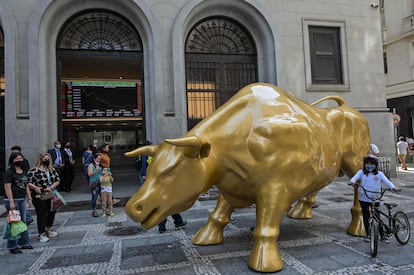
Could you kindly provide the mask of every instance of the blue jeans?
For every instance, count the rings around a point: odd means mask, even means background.
[[[100,184],[98,184],[95,188],[91,189],[91,206],[92,210],[95,210],[96,209],[96,205],[97,199],[100,194],[101,188],[100,189]]]
[[[7,240],[7,249],[13,249],[18,247],[19,246],[29,245],[30,243],[29,234],[28,230],[27,230],[20,234],[20,239],[16,240]],[[20,211],[21,218],[24,223],[26,223],[27,204],[27,200],[25,199],[14,199],[14,203],[16,208]],[[5,207],[7,211],[10,210],[10,204],[8,199],[4,199]]]

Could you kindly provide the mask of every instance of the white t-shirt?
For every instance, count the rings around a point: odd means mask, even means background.
[[[372,198],[378,197],[380,194],[371,192],[381,192],[381,183],[385,183],[389,188],[394,189],[395,185],[379,170],[377,176],[370,172],[366,176],[361,169],[352,177],[350,181],[355,184],[360,179],[360,185],[366,189],[368,196],[367,196],[364,191],[360,186],[359,191],[359,200],[366,202],[372,202]]]
[[[397,144],[397,151],[400,156],[400,154],[404,154],[406,155],[407,153],[408,143],[404,141],[399,141]]]

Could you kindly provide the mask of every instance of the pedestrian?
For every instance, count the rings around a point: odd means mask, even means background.
[[[112,217],[113,216],[114,216],[113,210],[112,199],[112,191],[113,179],[111,171],[110,173],[110,168],[103,168],[102,173],[100,177],[101,189],[101,200],[102,216],[104,217],[108,215]],[[107,212],[107,211],[107,206],[109,210],[109,212]]]
[[[370,145],[370,154],[378,157],[380,156],[380,151],[377,145],[372,143]]]
[[[30,168],[30,164],[28,160],[22,155],[23,156],[23,160],[21,164],[21,168],[26,171],[28,171]],[[28,209],[26,212],[26,224],[29,225],[34,221],[34,220],[29,211]],[[21,147],[17,145],[11,147],[11,152],[21,153]]]
[[[400,136],[397,145],[397,151],[399,159],[401,163],[401,169],[403,170],[407,170],[406,159],[407,154],[408,152],[411,153],[411,151],[409,148],[408,144],[403,136]]]
[[[148,165],[151,163],[153,157],[145,155],[141,155],[137,157],[135,166],[138,172],[139,185],[141,186],[144,182],[146,178],[146,173]],[[145,140],[144,146],[151,145],[151,142],[147,140],[146,142]]]
[[[55,141],[54,144],[54,148],[48,150],[48,152],[51,156],[51,160],[50,160],[52,165],[57,172],[61,181],[60,184],[62,184],[58,187],[59,191],[64,191],[62,186],[64,186],[63,177],[64,165],[63,152],[60,141]]]
[[[100,194],[101,187],[100,184],[100,176],[101,178],[103,168],[101,164],[102,157],[101,153],[96,153],[94,156],[94,160],[93,162],[89,164],[88,169],[89,183],[89,187],[91,192],[91,202],[92,216],[94,217],[98,217],[97,210],[96,212],[97,199]]]
[[[43,200],[41,195],[47,192],[51,192],[59,186],[60,182],[60,178],[58,173],[52,164],[52,156],[48,153],[42,153],[39,158],[35,166],[28,171],[28,178],[29,186],[31,190],[31,194],[36,212],[37,216],[38,236],[38,240],[41,242],[47,242],[51,238],[55,237],[59,234],[52,230],[56,212],[52,207],[52,198]]]
[[[22,221],[26,223],[26,219],[27,205],[32,208],[32,199],[28,184],[27,169],[23,169],[24,158],[22,154],[18,152],[12,152],[9,158],[9,167],[6,172],[4,178],[4,185],[5,193],[4,202],[6,210],[19,210]],[[16,240],[11,238],[7,240],[7,249],[13,254],[22,253],[21,249],[33,249],[30,243],[29,234],[28,229],[20,234],[20,238]]]
[[[363,168],[358,171],[351,179],[351,184],[355,187],[359,187],[359,202],[361,207],[363,218],[363,222],[364,226],[367,236],[366,241],[369,241],[369,235],[370,229],[369,224],[370,212],[370,208],[372,205],[372,198],[378,195],[375,193],[381,192],[381,184],[383,183],[389,187],[393,191],[400,191],[382,172],[378,170],[379,161],[377,157],[372,155],[370,155],[363,158]],[[380,228],[381,234],[382,235],[383,228]],[[365,188],[365,192],[361,187]],[[377,202],[377,206],[379,206],[379,202]],[[357,182],[361,182],[358,185]],[[386,240],[383,238],[384,242]]]
[[[102,157],[101,164],[103,168],[111,168],[111,159],[109,154],[110,148],[109,144],[105,143],[104,142],[100,148],[100,153]],[[117,198],[113,198],[112,196],[112,202],[114,205],[119,203],[121,199]]]
[[[63,179],[62,181],[64,185],[60,189],[66,192],[71,192],[72,190],[72,184],[75,177],[75,162],[73,152],[71,149],[71,144],[68,140],[65,144],[65,147],[63,151],[63,164],[64,162]]]

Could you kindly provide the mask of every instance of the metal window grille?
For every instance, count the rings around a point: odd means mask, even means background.
[[[186,82],[188,122],[188,129],[190,129],[197,123],[208,116],[233,96],[239,89],[248,84],[253,82],[257,82],[257,61],[255,45],[248,32],[238,23],[228,19],[220,18],[212,18],[204,21],[195,26],[189,33],[186,43]]]
[[[68,22],[63,28],[59,39],[58,40],[58,49],[73,49],[96,50],[138,51],[142,51],[142,46],[139,35],[134,28],[124,17],[104,11],[95,11],[78,15],[68,20]]]

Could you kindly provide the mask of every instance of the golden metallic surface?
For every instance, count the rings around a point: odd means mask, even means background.
[[[171,214],[181,212],[191,207],[198,197],[215,184],[220,192],[215,210],[210,214],[207,224],[200,229],[193,239],[193,243],[199,245],[217,244],[224,242],[223,229],[229,222],[234,209],[256,204],[256,226],[253,232],[255,242],[248,261],[249,268],[261,272],[273,272],[283,269],[283,264],[277,245],[281,221],[289,209],[289,216],[295,218],[311,218],[312,208],[317,192],[341,174],[352,176],[362,167],[363,156],[369,151],[370,141],[368,123],[359,112],[349,107],[340,97],[332,96],[324,98],[312,104],[308,104],[296,98],[273,85],[264,83],[255,83],[245,87],[211,115],[198,124],[182,138],[166,140],[158,145],[145,146],[125,154],[130,157],[148,153],[154,157],[148,169],[146,182],[128,202],[125,209],[129,216],[146,228],[151,228]],[[354,235],[360,235],[360,213],[353,214],[351,225],[347,232]],[[332,108],[317,108],[316,104],[332,99],[339,106]]]

